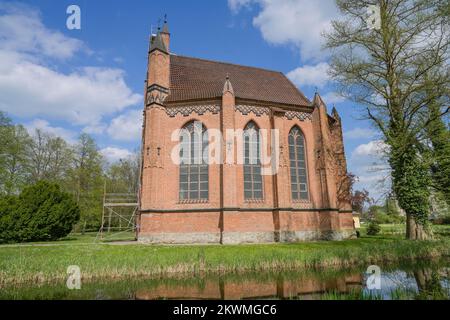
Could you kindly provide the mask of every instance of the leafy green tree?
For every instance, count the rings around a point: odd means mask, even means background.
[[[428,106],[429,102],[447,97],[450,80],[448,68],[442,68],[448,64],[448,49],[450,42],[448,18],[439,0],[375,0],[369,1],[347,0],[336,0],[337,4],[345,19],[332,22],[333,30],[326,35],[328,48],[332,49],[331,74],[338,84],[338,91],[344,96],[364,106],[366,115],[381,132],[389,150],[387,156],[392,174],[392,187],[401,208],[405,210],[407,217],[407,239],[423,239],[429,236],[428,219],[430,208],[430,163],[421,152],[422,148],[419,137],[429,125]],[[380,28],[369,28],[368,5],[376,5],[380,12]],[[442,113],[449,112],[447,107]]]
[[[387,197],[385,201],[385,211],[387,215],[394,217],[399,217],[400,215],[400,211],[398,207],[395,199],[391,197]]]
[[[80,214],[79,208],[70,194],[62,191],[57,184],[41,181],[25,188],[18,197],[5,197],[0,202],[0,241],[5,242],[20,242],[31,241],[54,240],[61,238],[70,233],[74,224],[78,221]]]
[[[81,219],[80,223],[84,224],[89,228],[98,228],[101,222],[102,202],[103,189],[104,185],[103,168],[103,159],[94,140],[87,134],[84,133],[79,136],[78,142],[75,146],[72,166],[68,173],[69,178],[66,187],[69,191],[73,193],[77,203],[81,211]]]
[[[0,111],[0,127],[8,126],[12,125],[12,122],[10,118],[8,117],[7,116],[3,111]]]
[[[134,154],[124,159],[121,159],[116,163],[111,164],[106,172],[107,190],[109,192],[137,194],[138,190],[139,183],[140,163],[139,153],[137,150]]]
[[[67,143],[63,139],[44,132],[40,129],[36,129],[30,143],[29,161],[30,183],[36,183],[37,181],[44,180],[57,182],[63,184],[67,173],[73,160],[73,152]]]
[[[450,207],[450,131],[448,126],[444,122],[444,118],[440,116],[442,112],[439,102],[434,100],[428,105],[429,109],[429,115],[430,123],[426,131],[426,135],[431,145],[431,149],[430,153],[432,164],[432,176],[434,189],[443,195],[443,198]],[[448,123],[449,118],[446,118]]]
[[[4,114],[0,112],[0,194],[17,194],[27,182],[28,178],[28,171],[27,171],[29,164],[28,153],[30,142],[30,138],[25,128],[20,125],[13,125],[10,119]]]

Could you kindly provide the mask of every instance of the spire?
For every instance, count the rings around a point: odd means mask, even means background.
[[[234,95],[234,91],[229,78],[229,74],[227,72],[226,79],[223,90],[223,94],[227,93],[225,92],[229,92],[233,95]]]
[[[167,16],[165,13],[164,18],[162,31],[161,32],[159,28],[159,32],[158,32],[161,38],[167,53],[169,52],[170,40],[170,36],[169,29],[167,21]]]
[[[165,14],[164,17],[163,29],[162,29],[161,33],[170,34],[167,20],[167,14]]]
[[[333,106],[331,114],[334,119],[338,121],[340,121],[340,119],[341,119],[337,110],[333,104]]]
[[[339,113],[338,113],[335,105],[333,103],[333,109],[331,109],[331,115],[334,116],[332,117],[336,119],[340,118]]]
[[[313,105],[317,107],[321,105],[325,105],[325,104],[322,99],[319,93],[316,90],[313,101]]]
[[[151,43],[150,52],[154,51],[155,50],[159,50],[165,53],[169,53],[168,52],[160,33],[158,31],[158,34],[156,35]]]

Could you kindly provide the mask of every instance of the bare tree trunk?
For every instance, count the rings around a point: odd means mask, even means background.
[[[417,222],[414,217],[409,214],[407,214],[406,229],[406,238],[410,240],[426,240],[432,238],[432,237],[431,233],[427,230],[425,229],[424,225]]]

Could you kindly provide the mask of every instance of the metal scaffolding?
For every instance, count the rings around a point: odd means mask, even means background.
[[[101,239],[118,237],[118,235],[122,235],[128,232],[136,232],[136,221],[138,209],[138,195],[131,193],[106,193],[106,183],[104,189],[103,201],[102,222],[97,237]]]

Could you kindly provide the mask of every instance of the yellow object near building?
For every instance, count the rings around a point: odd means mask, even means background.
[[[356,212],[352,212],[354,213],[352,214],[354,227],[356,229],[360,228],[360,214]]]

